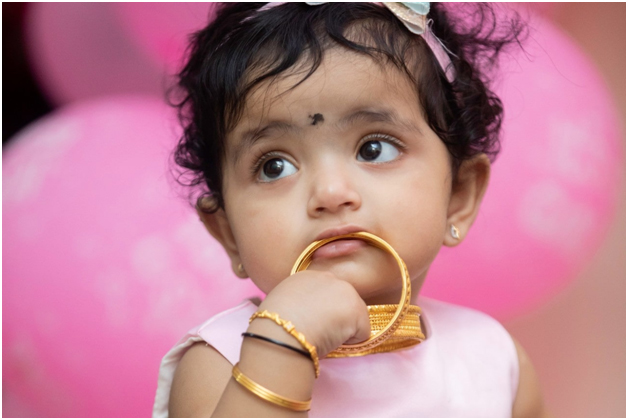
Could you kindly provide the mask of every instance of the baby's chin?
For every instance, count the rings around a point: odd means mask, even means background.
[[[394,259],[380,256],[369,255],[353,256],[314,260],[308,269],[330,272],[338,278],[351,284],[367,304],[398,304],[402,287],[400,271]]]

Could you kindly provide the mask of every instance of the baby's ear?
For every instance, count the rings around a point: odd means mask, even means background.
[[[247,276],[242,267],[237,245],[235,240],[226,214],[222,208],[212,213],[203,212],[198,206],[197,208],[197,212],[201,220],[208,231],[223,247],[231,260],[232,268],[233,272],[240,278],[246,278]]]
[[[479,211],[480,205],[488,185],[490,174],[490,162],[488,158],[485,154],[479,154],[470,159],[463,161],[459,169],[457,178],[453,183],[451,195],[448,210],[448,221],[445,234],[444,245],[453,247],[459,244],[465,237],[473,223]],[[459,239],[455,238],[451,228],[452,224],[457,228]]]

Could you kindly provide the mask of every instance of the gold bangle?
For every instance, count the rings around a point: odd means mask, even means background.
[[[265,318],[273,321],[284,329],[288,333],[291,335],[309,352],[314,365],[315,374],[315,378],[319,378],[320,371],[319,360],[316,347],[307,342],[303,334],[295,330],[294,326],[291,322],[281,319],[278,314],[265,310],[263,311],[259,311],[253,314],[248,322],[250,323],[257,318]]]
[[[360,354],[382,344],[391,337],[400,325],[403,319],[407,314],[410,303],[411,287],[411,283],[408,271],[404,262],[395,250],[387,242],[375,235],[365,232],[356,232],[312,242],[297,259],[291,271],[291,275],[307,269],[310,265],[312,256],[317,249],[331,242],[344,239],[360,239],[378,248],[388,252],[394,257],[400,269],[402,281],[402,292],[400,301],[393,316],[384,328],[372,334],[370,338],[363,342],[355,344],[346,344],[333,351],[336,354]]]
[[[310,411],[311,399],[307,401],[298,401],[279,396],[279,395],[256,383],[242,373],[239,369],[237,362],[233,368],[232,373],[235,380],[241,385],[255,395],[264,400],[285,408],[295,411]]]
[[[358,352],[346,353],[333,351],[326,355],[327,358],[339,358],[365,356],[371,354],[390,352],[408,349],[417,345],[425,340],[425,336],[422,331],[420,318],[421,310],[418,306],[410,305],[407,313],[393,335],[381,344],[373,348]],[[391,320],[397,308],[397,305],[384,304],[382,305],[372,305],[368,306],[370,326],[372,335],[376,333],[385,327]]]

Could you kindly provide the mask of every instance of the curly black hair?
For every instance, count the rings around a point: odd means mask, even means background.
[[[178,76],[178,100],[171,100],[178,109],[184,132],[173,155],[179,167],[178,182],[189,187],[201,187],[201,194],[193,188],[199,209],[210,213],[224,207],[222,192],[222,168],[227,134],[238,124],[248,94],[263,81],[280,76],[297,65],[306,67],[305,75],[295,87],[312,75],[322,62],[326,49],[343,48],[369,57],[381,64],[394,66],[405,74],[416,88],[422,110],[430,127],[446,145],[451,156],[453,181],[462,162],[480,153],[486,153],[493,162],[500,149],[499,135],[503,117],[502,101],[488,88],[500,52],[508,45],[521,43],[526,31],[526,25],[516,13],[499,20],[493,7],[481,3],[452,5],[432,3],[428,17],[431,21],[431,30],[450,52],[456,76],[451,84],[423,38],[413,34],[386,8],[370,3],[329,3],[314,7],[301,3],[290,3],[258,12],[265,3],[227,3],[219,6],[215,19],[207,27],[192,35],[187,63]]]

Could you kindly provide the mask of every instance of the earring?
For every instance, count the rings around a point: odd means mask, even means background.
[[[242,263],[239,263],[237,267],[237,269],[240,274],[244,274],[245,272],[245,270]]]
[[[459,232],[458,228],[453,225],[452,223],[451,227],[451,231],[450,229],[451,236],[455,239],[460,239]]]

